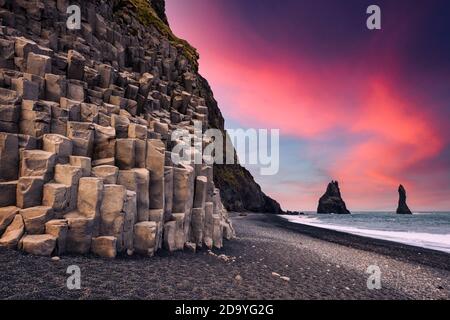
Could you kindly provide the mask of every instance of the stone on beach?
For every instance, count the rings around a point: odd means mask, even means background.
[[[55,237],[56,241],[55,251],[57,255],[61,255],[65,253],[66,251],[66,242],[68,230],[68,224],[67,220],[63,219],[54,219],[56,220],[51,220],[46,223],[45,226],[45,233]]]
[[[6,229],[2,235],[0,239],[0,247],[5,247],[11,249],[16,249],[17,245],[18,245],[19,241],[24,233],[24,225],[22,216],[20,214],[16,214],[12,222]]]
[[[149,210],[149,221],[153,221],[156,222],[157,226],[156,239],[156,248],[159,249],[162,247],[163,241],[164,218],[164,210],[162,209],[153,209]]]
[[[175,245],[175,249],[178,250],[183,250],[185,242],[186,242],[186,238],[184,230],[185,219],[186,215],[185,213],[173,213],[172,216],[173,220],[176,222],[175,227],[174,239]]]
[[[12,222],[14,218],[19,212],[19,208],[12,206],[8,206],[10,207],[6,207],[0,208],[0,237],[6,229]]]
[[[204,243],[207,248],[212,249],[213,245],[213,239],[214,225],[213,214],[214,208],[213,210],[214,204],[211,202],[207,202],[206,201],[205,206],[204,228],[203,241]]]
[[[169,221],[164,224],[164,233],[163,246],[167,251],[172,252],[176,251],[177,250],[176,241],[175,243],[176,231],[176,226],[177,222],[175,221]]]
[[[123,238],[123,247],[125,251],[126,249],[128,254],[132,254],[134,251],[134,244],[133,246],[134,238],[134,225],[138,222],[137,215],[137,201],[136,192],[131,191],[127,190],[126,195],[125,201],[123,207],[124,215]]]
[[[99,224],[100,220],[100,209],[102,204],[103,196],[104,185],[102,180],[98,178],[89,177],[85,177],[80,179],[79,183],[78,192],[78,198],[77,207],[79,212],[85,217],[93,220],[94,232],[98,232]]]
[[[94,223],[93,219],[87,218],[77,212],[71,212],[65,216],[68,223],[68,229],[66,241],[66,250],[68,253],[87,254],[90,250],[93,231]]]
[[[124,249],[122,247],[123,243],[124,217],[123,209],[126,198],[126,188],[121,185],[104,185],[103,194],[103,199],[100,210],[100,235],[105,236],[112,236],[116,238],[117,242],[117,251],[120,252]]]
[[[117,240],[115,237],[109,236],[99,236],[101,237],[94,238],[92,239],[91,248],[93,253],[99,256],[104,258],[108,258],[112,259],[116,257],[117,253],[116,246],[117,248]]]
[[[219,249],[222,248],[223,244],[223,229],[221,223],[221,219],[219,215],[213,215],[213,246]]]
[[[192,242],[196,244],[198,247],[202,247],[203,241],[203,232],[204,226],[205,210],[202,208],[194,208],[192,211],[192,218],[191,222],[192,226]]]
[[[140,222],[134,225],[134,248],[136,252],[145,255],[149,256],[153,256],[155,252],[156,242],[156,230],[157,226],[156,222],[145,221],[147,222]]]
[[[27,234],[41,234],[45,232],[45,223],[53,218],[53,210],[51,207],[41,206],[36,206],[38,207],[33,207],[21,210],[20,213],[23,219],[25,230]]]
[[[20,241],[20,246],[22,250],[28,253],[39,256],[50,256],[54,250],[56,245],[56,239],[54,236],[47,234],[41,234],[37,235],[27,235],[23,237]]]

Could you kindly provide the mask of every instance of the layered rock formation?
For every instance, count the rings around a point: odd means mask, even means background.
[[[406,201],[407,196],[406,195],[406,191],[403,185],[400,185],[398,189],[399,197],[398,207],[396,213],[399,214],[412,214],[412,213],[407,204]]]
[[[341,193],[339,187],[338,181],[331,181],[328,185],[327,189],[324,195],[320,198],[317,213],[322,214],[332,214],[330,213],[339,214],[350,214],[350,211],[346,207],[346,205],[342,198]]]
[[[152,255],[161,248],[171,251],[202,247],[222,247],[224,238],[233,239],[234,231],[221,199],[220,190],[214,185],[214,170],[210,165],[188,162],[172,163],[172,149],[184,142],[170,139],[175,129],[184,129],[193,134],[195,122],[201,122],[204,128],[224,126],[216,104],[211,105],[212,94],[202,78],[197,73],[197,53],[188,43],[175,37],[163,20],[163,1],[154,0],[156,12],[147,0],[113,1],[70,1],[70,5],[79,4],[82,16],[81,30],[68,30],[66,26],[68,0],[29,1],[17,0],[0,0],[0,174],[0,246],[20,249],[32,254],[45,255],[71,253],[85,254],[90,252],[103,257],[113,258],[120,253]],[[203,140],[204,146],[212,141]]]

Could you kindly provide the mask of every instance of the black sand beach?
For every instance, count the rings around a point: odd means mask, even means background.
[[[330,231],[312,227],[292,224],[276,216],[251,214],[243,218],[234,214],[233,219],[238,236],[237,240],[225,242],[224,250],[215,250],[215,256],[205,250],[197,253],[177,253],[171,256],[158,256],[153,258],[125,257],[110,261],[92,257],[63,256],[60,261],[54,261],[49,258],[36,257],[0,248],[0,299],[450,299],[450,255],[429,250]],[[379,266],[382,273],[382,290],[369,290],[366,283],[369,275],[364,272],[370,264]],[[67,269],[71,265],[78,265],[81,269],[81,290],[70,290],[66,289]],[[229,258],[219,257],[222,253]]]

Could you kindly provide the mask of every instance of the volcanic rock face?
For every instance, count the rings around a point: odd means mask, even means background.
[[[165,11],[165,0],[150,0],[151,4],[158,16],[165,24],[169,25],[167,17]]]
[[[221,195],[225,205],[228,210],[238,212],[247,211],[279,214],[283,213],[279,203],[266,195],[261,191],[261,187],[255,182],[249,171],[237,164],[235,165],[214,165],[214,180],[216,184],[221,186]]]
[[[328,214],[332,213],[339,214],[350,214],[350,211],[346,207],[346,205],[341,196],[339,185],[337,181],[333,181],[328,184],[326,193],[320,198],[317,213],[322,214]]]
[[[399,200],[398,207],[396,213],[399,214],[413,214],[406,203],[406,191],[402,184],[401,186],[400,184],[398,191],[399,193]]]
[[[223,120],[215,104],[210,111],[211,92],[197,72],[197,53],[187,43],[173,36],[164,21],[164,0],[151,1],[157,8],[157,14],[147,0],[83,1],[69,1],[80,6],[82,17],[81,30],[68,30],[66,26],[68,1],[61,0],[31,1],[8,0],[0,2],[0,161],[0,245],[40,255],[71,253],[85,254],[90,252],[110,259],[121,253],[151,255],[163,248],[170,251],[181,250],[185,247],[222,247],[223,239],[234,238],[234,231],[214,182],[213,166],[186,161],[176,164],[171,161],[172,149],[184,142],[171,140],[173,130],[183,129],[192,134],[195,122],[201,122],[204,128],[223,126]]]

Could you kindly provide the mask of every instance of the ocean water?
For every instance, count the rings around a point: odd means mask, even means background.
[[[416,213],[413,215],[398,215],[392,212],[357,212],[350,215],[334,215],[307,213],[303,216],[281,216],[294,223],[299,223],[348,233],[367,237],[392,241],[396,242],[450,253],[450,212],[422,213]]]

